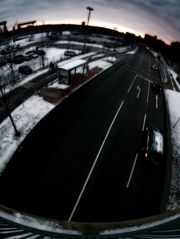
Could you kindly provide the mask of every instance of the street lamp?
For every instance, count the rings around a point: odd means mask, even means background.
[[[90,19],[91,11],[95,10],[93,8],[89,7],[85,8],[89,11],[88,13],[87,24],[88,27]]]
[[[88,26],[90,19],[91,11],[95,10],[94,9],[90,7],[86,7],[86,9],[89,11],[88,14],[87,22],[86,26]],[[86,32],[85,33],[84,40],[83,53],[87,52],[86,51],[86,41],[87,35],[86,37]],[[83,30],[87,31],[85,29]]]
[[[9,116],[11,122],[15,132],[15,136],[18,137],[19,137],[21,133],[19,132],[21,131],[18,131],[15,124],[10,111],[8,105],[4,94],[3,91],[1,84],[0,85],[1,98],[3,103],[8,116]]]

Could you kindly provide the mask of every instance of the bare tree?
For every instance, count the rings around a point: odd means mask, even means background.
[[[2,102],[8,116],[9,117],[13,127],[15,131],[15,136],[18,137],[20,136],[20,131],[18,131],[12,116],[7,102],[5,89],[7,85],[7,80],[4,74],[2,72],[0,75],[0,98]]]

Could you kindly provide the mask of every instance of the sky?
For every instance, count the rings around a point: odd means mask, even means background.
[[[95,9],[91,13],[89,25],[94,25],[114,29],[116,29],[121,32],[131,32],[137,35],[144,36],[145,33],[155,36],[169,44],[173,41],[180,41],[180,0],[0,0],[0,21],[8,21],[7,25],[10,29],[16,22],[20,23],[26,21],[35,20],[39,23],[50,23],[59,24],[63,23],[80,24],[84,21],[87,21],[88,11],[85,7],[89,6]]]

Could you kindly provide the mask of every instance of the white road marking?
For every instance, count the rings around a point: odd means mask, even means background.
[[[136,153],[135,159],[131,170],[129,178],[127,183],[126,188],[128,188],[132,178],[133,174],[136,164],[138,156],[138,153]]]
[[[137,74],[138,76],[139,77],[147,81],[148,82],[153,83],[153,81],[141,75]]]
[[[142,127],[142,131],[144,131],[146,120],[146,114],[145,112],[143,123]]]
[[[156,109],[158,109],[158,97],[157,93],[155,97],[156,101]]]
[[[68,220],[70,222],[74,214],[81,199],[87,185],[93,171],[97,162],[101,152],[107,139],[110,132],[117,117],[124,103],[124,100],[123,100],[120,105],[115,115],[107,132],[104,139],[98,152],[95,159],[93,164],[91,168],[87,177],[83,186],[76,202],[72,211]]]
[[[138,75],[136,74],[127,92],[128,93],[129,93],[134,83],[134,82]]]
[[[149,97],[150,89],[150,82],[148,80],[148,87],[147,98],[146,103],[150,102],[149,101]]]
[[[141,88],[138,84],[137,88],[138,92],[137,94],[137,98],[139,98],[141,92]]]

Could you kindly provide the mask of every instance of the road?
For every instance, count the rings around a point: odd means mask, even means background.
[[[164,97],[162,91],[157,97],[151,87],[152,82],[160,82],[160,76],[159,71],[152,71],[151,66],[155,60],[151,54],[143,47],[134,55],[129,55],[124,63],[117,64],[94,79],[73,94],[58,106],[35,127],[15,154],[0,178],[1,196],[0,203],[32,214],[70,221],[93,222],[104,222],[125,220],[154,215],[159,212],[164,180],[166,159],[164,155],[162,165],[158,167],[142,162],[140,155],[142,144],[142,132],[146,124],[150,122],[158,126],[166,139]]]

